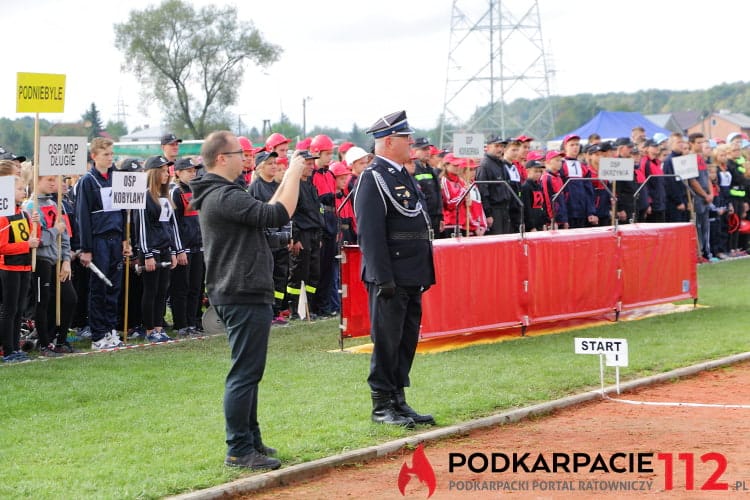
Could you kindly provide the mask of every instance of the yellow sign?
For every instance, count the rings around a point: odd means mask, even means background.
[[[60,74],[22,73],[18,72],[17,77],[17,112],[39,112],[60,113],[64,112],[65,86],[66,75]]]

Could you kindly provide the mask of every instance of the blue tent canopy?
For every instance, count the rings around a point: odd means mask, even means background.
[[[670,130],[660,127],[647,119],[642,114],[635,112],[619,112],[601,111],[588,122],[574,130],[555,139],[560,141],[567,135],[573,134],[578,136],[585,141],[590,134],[596,133],[605,139],[609,139],[621,137],[630,137],[632,128],[639,125],[645,129],[647,137],[651,138],[656,133],[661,133],[667,135],[671,134]]]

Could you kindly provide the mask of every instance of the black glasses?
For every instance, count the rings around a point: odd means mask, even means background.
[[[237,151],[222,152],[219,154],[223,155],[227,155],[242,154],[245,152],[242,149]]]

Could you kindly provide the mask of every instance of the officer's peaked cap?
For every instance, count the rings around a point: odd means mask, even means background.
[[[407,119],[406,112],[401,110],[382,117],[375,122],[366,132],[368,134],[372,134],[375,139],[381,138],[393,135],[399,136],[412,135],[414,132],[409,126]]]

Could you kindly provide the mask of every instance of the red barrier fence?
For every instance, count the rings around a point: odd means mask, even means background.
[[[421,338],[437,337],[597,315],[607,312],[697,297],[697,245],[694,225],[686,224],[640,224],[619,226],[617,233],[612,227],[526,233],[524,240],[518,234],[510,235],[435,240],[434,251],[437,284],[424,294]],[[342,271],[342,336],[347,337],[369,336],[369,321],[366,291],[360,279],[360,254],[357,246],[343,248]]]

